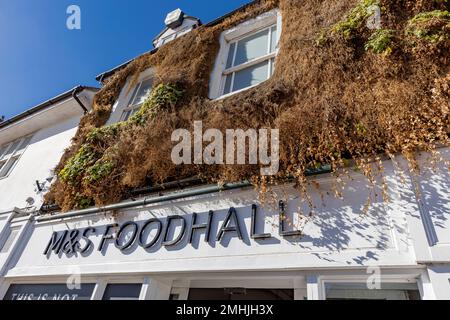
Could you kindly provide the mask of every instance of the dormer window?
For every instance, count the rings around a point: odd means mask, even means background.
[[[136,86],[134,90],[128,105],[123,111],[121,118],[121,121],[125,121],[129,119],[132,115],[138,112],[144,102],[152,89],[152,79],[150,78],[142,81]]]
[[[267,80],[272,76],[275,66],[275,59],[278,52],[278,46],[281,30],[281,16],[277,10],[273,10],[241,24],[230,30],[223,32],[220,38],[220,50],[211,76],[210,95],[211,99],[221,98],[253,87]]]
[[[201,21],[197,18],[186,15],[181,9],[176,9],[168,14],[164,22],[166,27],[153,41],[153,45],[157,48],[162,46],[175,39],[180,37],[196,28],[201,25]]]

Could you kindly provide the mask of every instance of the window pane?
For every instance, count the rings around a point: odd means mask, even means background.
[[[271,47],[270,52],[274,52],[276,50],[277,44],[277,26],[275,26],[271,28]]]
[[[131,104],[133,105],[137,105],[142,104],[145,100],[150,91],[151,91],[152,83],[151,79],[150,79],[143,81],[139,88],[139,89],[133,100]]]
[[[124,111],[121,118],[121,121],[127,121],[129,119],[130,115],[130,110],[126,110],[128,111]]]
[[[10,147],[5,155],[5,157],[8,157],[9,156],[16,150],[20,143],[20,140],[16,140],[18,141],[14,141]]]
[[[236,44],[237,43],[232,43],[229,47],[228,57],[226,67],[228,69],[232,67],[233,65],[233,60]]]
[[[132,105],[132,104],[137,93],[139,89],[140,85],[140,83],[138,83],[133,90],[133,93],[132,94],[129,102],[128,105]]]
[[[140,110],[140,107],[138,107],[133,109],[132,109],[129,117],[130,117],[136,113]]]
[[[184,35],[185,34],[189,33],[192,29],[192,27],[187,27],[181,30],[176,33],[176,38],[178,38]]]
[[[4,300],[90,300],[95,284],[81,284],[81,288],[70,290],[66,284],[12,284],[9,288],[5,296]]]
[[[6,151],[9,145],[5,145],[1,147],[0,148],[0,159],[4,158],[3,157],[3,155]]]
[[[9,250],[11,247],[16,237],[19,232],[19,228],[13,228],[15,229],[11,229],[9,234],[8,237],[4,243],[0,253],[4,253],[9,252]]]
[[[104,293],[103,300],[138,300],[140,295],[142,284],[108,284],[106,288]]]
[[[236,55],[234,66],[236,66],[262,56],[268,54],[268,48],[269,30],[267,29],[263,31],[243,39],[238,42],[237,50]]]
[[[11,158],[6,164],[0,173],[0,177],[4,177],[9,175],[14,168],[19,158],[20,157],[13,157],[15,158]]]
[[[31,140],[32,137],[30,136],[28,137],[26,137],[22,142],[15,153],[16,155],[19,152],[24,150],[27,146]]]
[[[227,94],[231,92],[232,75],[233,74],[230,74],[226,76],[225,86],[224,89],[224,93],[222,94]]]
[[[268,76],[269,61],[265,61],[245,69],[239,71],[235,73],[234,83],[233,88],[233,92],[250,86],[255,85],[263,81],[267,80]]]
[[[418,291],[417,284],[413,283],[381,283],[381,289],[369,289],[365,283],[327,283],[325,286],[327,300],[420,300],[420,295]]]
[[[243,288],[190,288],[189,293],[188,300],[251,300],[255,301],[268,300],[294,300],[294,289],[265,289]]]

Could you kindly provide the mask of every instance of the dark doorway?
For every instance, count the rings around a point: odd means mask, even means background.
[[[258,289],[236,288],[191,288],[189,291],[189,295],[188,300],[294,300],[294,289]]]

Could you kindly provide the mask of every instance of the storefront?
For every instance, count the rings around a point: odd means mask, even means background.
[[[381,192],[375,192],[371,207],[366,214],[362,211],[370,190],[362,176],[354,171],[349,179],[344,200],[337,199],[332,195],[333,179],[327,174],[316,177],[321,189],[312,193],[316,209],[313,217],[306,214],[308,206],[301,201],[292,186],[280,186],[275,189],[279,203],[260,203],[254,188],[237,185],[222,192],[215,192],[209,187],[199,187],[158,195],[119,204],[115,211],[89,209],[65,214],[33,216],[19,215],[11,219],[9,228],[21,230],[18,236],[8,242],[4,279],[0,289],[2,299],[222,299],[292,300],[315,299],[400,299],[407,300],[436,298],[427,265],[418,262],[416,239],[418,206],[403,197],[407,182],[399,177],[392,164],[386,163],[386,176],[391,197],[391,202],[382,201]]]

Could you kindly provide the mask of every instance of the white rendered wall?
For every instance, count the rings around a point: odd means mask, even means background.
[[[322,192],[312,192],[316,208],[315,216],[304,219],[303,238],[283,238],[278,235],[278,209],[268,206],[260,208],[259,219],[265,218],[265,232],[272,232],[273,238],[266,240],[254,240],[249,238],[251,205],[258,202],[256,193],[250,189],[232,191],[189,198],[121,212],[113,217],[101,214],[48,222],[36,223],[30,239],[18,261],[9,272],[9,276],[30,276],[63,275],[73,266],[79,267],[82,274],[119,274],[130,273],[209,272],[234,271],[302,270],[319,268],[364,268],[368,266],[401,267],[417,266],[416,255],[407,222],[407,215],[419,215],[418,205],[413,202],[406,204],[399,196],[405,192],[400,187],[399,178],[391,162],[386,161],[385,176],[388,182],[389,191],[392,196],[389,202],[383,202],[379,190],[368,213],[364,214],[362,209],[368,196],[366,183],[359,173],[354,172],[348,183],[344,200],[330,196],[333,180],[326,175],[317,178]],[[198,232],[191,245],[186,236],[179,245],[172,247],[158,246],[147,251],[136,245],[123,254],[115,245],[113,241],[109,241],[104,253],[97,250],[105,225],[116,222],[135,221],[140,223],[154,217],[164,220],[166,216],[177,214],[186,217],[189,226],[193,211],[199,214],[199,222],[205,222],[208,210],[215,210],[214,221],[211,234],[214,239],[228,209],[232,206],[237,209],[243,232],[243,240],[238,239],[235,234],[226,235],[221,243],[213,239],[210,243],[204,243],[204,232]],[[98,234],[89,238],[94,242],[95,249],[83,256],[79,254],[70,257],[42,254],[53,232],[83,227],[96,226]],[[278,190],[279,195],[287,200],[287,211],[289,216],[307,206],[298,200],[298,195],[290,186]],[[257,227],[262,233],[262,222]]]
[[[56,123],[52,126],[39,130],[34,134],[32,139],[13,170],[9,176],[0,180],[0,212],[6,211],[15,207],[22,208],[27,206],[26,199],[31,196],[35,201],[34,206],[39,209],[42,204],[42,199],[43,193],[37,191],[36,180],[43,182],[53,174],[51,172],[58,163],[64,151],[70,144],[72,138],[76,132],[80,117],[78,116],[59,123]],[[47,188],[49,183],[47,181]]]

